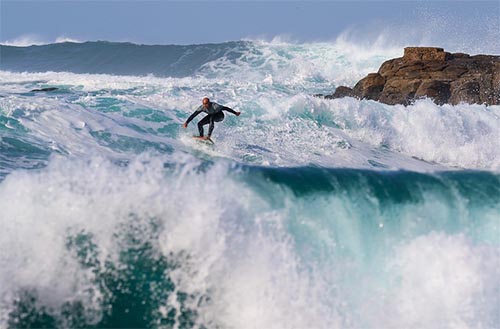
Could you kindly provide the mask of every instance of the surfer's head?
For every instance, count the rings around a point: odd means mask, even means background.
[[[202,104],[205,108],[208,108],[210,104],[210,102],[209,98],[205,97],[204,99],[203,97]]]

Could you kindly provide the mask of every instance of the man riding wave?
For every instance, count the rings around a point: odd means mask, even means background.
[[[238,116],[242,113],[238,112],[232,109],[211,101],[206,96],[202,101],[202,105],[199,106],[195,111],[186,121],[183,125],[183,128],[187,128],[188,124],[198,115],[202,112],[208,113],[203,119],[198,122],[199,137],[198,138],[202,139],[206,139],[210,140],[211,135],[213,131],[215,122],[220,122],[224,119],[224,115],[223,111],[226,111]],[[209,124],[208,136],[205,138],[204,133],[203,125]]]

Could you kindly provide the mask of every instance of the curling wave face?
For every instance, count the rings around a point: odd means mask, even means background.
[[[3,233],[0,240],[2,266],[0,271],[2,323],[13,327],[52,326],[70,327],[147,326],[211,327],[348,328],[370,327],[375,322],[391,327],[494,327],[498,321],[498,268],[500,175],[487,173],[450,172],[430,175],[407,172],[385,172],[348,169],[235,167],[229,162],[206,163],[186,155],[176,154],[175,158],[143,156],[125,166],[100,158],[87,161],[71,161],[57,156],[42,172],[21,171],[11,174],[0,186]]]

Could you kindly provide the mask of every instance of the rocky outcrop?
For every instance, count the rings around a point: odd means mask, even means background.
[[[442,48],[422,47],[409,47],[404,49],[404,56],[384,62],[377,73],[371,73],[361,80],[352,88],[342,86],[337,88],[332,95],[325,96],[325,98],[354,97],[361,99],[370,99],[393,105],[398,104],[408,104],[416,99],[424,97],[431,98],[437,105],[446,103],[457,104],[461,102],[494,105],[500,105],[500,56],[482,55],[471,56],[463,53],[447,53]]]

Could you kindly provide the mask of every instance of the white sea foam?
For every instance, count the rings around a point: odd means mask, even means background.
[[[256,191],[223,161],[203,171],[198,170],[199,161],[184,154],[176,154],[172,157],[141,156],[123,168],[101,158],[74,161],[61,157],[54,157],[47,168],[39,171],[18,171],[8,176],[0,186],[0,221],[4,234],[0,234],[0,297],[0,326],[5,325],[19,292],[24,290],[35,291],[40,306],[45,306],[50,314],[58,315],[64,302],[82,300],[89,323],[97,323],[102,315],[104,293],[95,280],[98,273],[78,263],[75,252],[68,248],[68,238],[80,234],[90,235],[98,250],[98,261],[102,266],[107,260],[122,269],[119,255],[129,228],[136,227],[134,239],[144,239],[178,265],[163,274],[175,283],[175,290],[195,297],[183,306],[195,308],[198,315],[197,322],[209,326],[248,328],[344,328],[377,327],[382,323],[389,327],[436,327],[487,328],[498,322],[498,247],[466,235],[472,214],[460,213],[458,220],[446,217],[436,226],[440,208],[446,213],[452,205],[431,190],[423,191],[427,199],[420,203],[394,204],[397,219],[377,214],[376,201],[367,203],[365,186],[361,185],[358,198],[350,199],[343,193],[301,197],[263,180]],[[160,308],[167,310],[174,308],[180,313],[181,303],[173,292]],[[150,236],[148,232],[152,218],[160,230],[160,236]],[[447,219],[452,227],[461,222],[460,234],[447,234]],[[164,162],[173,160],[178,168],[170,172],[164,171]],[[366,211],[376,220],[388,221],[382,227],[367,220]],[[495,218],[480,221],[492,228],[495,224]],[[424,233],[434,227],[438,232]]]
[[[77,39],[65,36],[61,36],[57,37],[54,41],[48,41],[44,38],[39,35],[35,34],[25,34],[13,39],[0,42],[0,44],[8,46],[25,47],[35,45],[45,45],[53,43],[62,43],[67,42],[80,43],[83,42]]]
[[[390,106],[371,101],[360,101],[350,98],[327,100],[315,98],[302,92],[294,95],[273,81],[268,85],[249,81],[199,78],[115,77],[117,76],[64,73],[19,73],[1,72],[0,76],[5,79],[4,89],[8,96],[0,100],[3,113],[11,114],[15,108],[26,109],[29,115],[20,120],[38,138],[59,146],[70,153],[77,154],[97,147],[98,152],[111,152],[98,145],[89,132],[102,131],[158,143],[167,141],[155,135],[129,129],[130,124],[156,131],[164,124],[123,116],[135,108],[149,108],[163,111],[173,124],[181,124],[203,97],[208,96],[221,103],[241,111],[243,115],[236,119],[231,114],[216,128],[217,154],[239,161],[261,164],[284,166],[314,163],[329,166],[373,168],[373,163],[378,163],[382,169],[439,170],[442,166],[477,169],[498,170],[500,166],[500,107],[494,106],[460,104],[437,106],[429,100],[420,100],[410,106]],[[46,85],[61,86],[81,95],[78,99],[66,100],[67,94],[49,98],[43,94],[39,96],[19,96],[14,93],[27,91],[41,81]],[[121,105],[119,113],[102,113],[95,110],[100,100],[113,99]],[[166,137],[175,139],[184,132],[179,128]],[[182,144],[168,140],[174,148],[183,148]]]
[[[326,88],[331,88],[336,85],[345,84],[351,85],[368,73],[377,70],[381,62],[388,59],[401,56],[401,49],[374,48],[370,49],[349,42],[341,38],[333,43],[312,43],[296,44],[274,40],[270,42],[262,40],[253,40],[249,50],[243,53],[241,57],[235,60],[224,57],[206,64],[199,71],[212,76],[223,76],[242,81],[261,81],[264,77],[269,82],[281,84],[293,90],[299,91],[308,89],[312,92],[317,89],[320,93]]]
[[[84,42],[78,39],[65,36],[60,36],[55,39],[55,43],[63,43],[67,42],[76,43],[80,43]]]
[[[386,327],[397,328],[492,328],[500,323],[500,314],[494,309],[499,307],[498,291],[500,290],[498,259],[500,259],[500,252],[498,248],[476,246],[463,235],[457,235],[451,236],[439,233],[432,233],[413,240],[400,248],[390,263],[389,277],[391,285],[385,300],[383,320]]]
[[[42,45],[47,43],[43,41],[41,37],[35,34],[25,34],[14,39],[1,42],[1,44],[9,46],[24,47],[34,45]]]
[[[144,221],[153,218],[159,219],[164,232],[158,241],[165,256],[187,251],[189,257],[181,262],[182,266],[167,274],[173,279],[177,290],[198,296],[211,293],[215,304],[189,305],[199,309],[201,322],[244,327],[250,324],[248,320],[258,315],[262,325],[268,326],[274,322],[300,327],[312,322],[324,327],[331,322],[331,315],[320,313],[324,307],[309,307],[320,291],[314,290],[315,283],[306,272],[301,272],[288,243],[280,228],[281,215],[274,213],[267,202],[249,189],[227,178],[227,169],[219,165],[202,178],[191,171],[189,164],[170,178],[162,175],[162,162],[157,159],[143,159],[133,163],[126,169],[119,169],[107,162],[97,159],[87,163],[75,164],[61,158],[54,160],[47,170],[40,173],[19,172],[11,175],[0,185],[0,203],[3,210],[1,220],[5,233],[0,236],[0,247],[5,251],[0,258],[0,272],[2,304],[0,318],[4,326],[19,289],[31,289],[36,291],[40,304],[50,308],[56,315],[63,302],[82,299],[89,315],[99,316],[100,302],[99,288],[92,284],[95,273],[90,269],[80,268],[67,247],[67,236],[81,232],[92,235],[94,243],[98,246],[100,263],[107,259],[118,263],[120,227],[143,224],[128,221]],[[278,236],[262,230],[267,224],[278,225]],[[193,195],[210,194],[212,198],[198,199],[193,203]],[[177,305],[174,299],[164,303],[170,307]],[[224,189],[214,190],[214,185],[224,185]],[[301,298],[293,304],[289,304],[290,298]]]
[[[420,100],[409,106],[390,106],[370,101],[359,101],[352,99],[346,98],[332,101],[316,101],[320,110],[330,112],[332,120],[350,136],[356,139],[375,146],[385,146],[392,150],[428,161],[438,163],[452,167],[500,170],[500,106],[470,105],[466,104],[438,106],[428,99]]]

